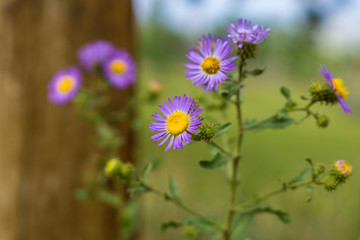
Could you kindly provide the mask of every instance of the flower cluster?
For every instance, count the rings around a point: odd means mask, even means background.
[[[107,79],[112,86],[119,89],[124,89],[133,84],[136,80],[136,65],[130,54],[125,50],[117,48],[107,41],[99,40],[85,45],[78,51],[78,59],[81,66],[87,74],[95,74],[96,70],[100,70],[100,74]],[[80,89],[82,82],[82,75],[79,67],[74,66],[69,68],[58,71],[54,75],[48,86],[48,97],[50,101],[56,104],[65,104],[73,99]]]
[[[330,172],[330,175],[326,180],[324,184],[325,188],[329,191],[333,191],[334,190],[341,184],[345,183],[346,180],[351,176],[352,172],[352,167],[347,161],[343,160],[339,160],[334,163]]]

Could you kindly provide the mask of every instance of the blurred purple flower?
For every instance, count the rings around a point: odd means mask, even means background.
[[[231,23],[227,23],[229,24],[225,27],[228,33],[228,37],[232,39],[232,41],[238,48],[242,48],[244,43],[258,44],[265,40],[270,32],[270,28],[264,28],[264,26],[256,25],[253,26],[250,20],[239,18],[235,24]]]
[[[53,77],[48,86],[48,99],[55,104],[61,105],[66,103],[72,100],[76,95],[82,83],[82,78],[80,70],[76,66],[72,66],[67,69],[63,69],[58,71]]]
[[[90,72],[94,70],[96,66],[97,66],[101,65],[104,60],[113,52],[115,48],[110,42],[103,40],[99,40],[87,44],[82,47],[78,53],[78,58],[81,65],[87,72]]]
[[[102,69],[106,77],[113,86],[120,89],[123,89],[132,84],[136,81],[136,66],[130,54],[124,50],[120,49],[115,49],[112,53],[102,64]]]

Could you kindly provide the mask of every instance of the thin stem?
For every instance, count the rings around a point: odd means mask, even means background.
[[[315,183],[314,179],[309,181],[296,184],[286,185],[285,185],[282,187],[265,194],[252,199],[238,205],[233,209],[236,211],[240,211],[244,208],[254,203],[263,201],[271,197],[287,191],[289,189],[294,190],[300,187]]]
[[[219,150],[225,154],[229,156],[232,156],[232,154],[227,151],[223,148],[214,142],[212,141],[208,144],[210,144],[215,147]]]
[[[241,159],[240,155],[243,136],[243,125],[241,109],[240,94],[240,87],[236,93],[236,103],[235,101],[236,112],[238,131],[235,148],[233,156],[232,167],[232,173],[230,177],[230,195],[229,199],[228,208],[225,219],[223,227],[223,236],[224,240],[229,240],[231,235],[230,234],[230,230],[234,214],[235,214],[234,208],[236,201],[237,176],[238,167],[240,159]],[[242,58],[239,65],[239,74],[238,83],[241,83],[242,79],[243,72],[243,68],[245,64],[245,59]]]
[[[201,219],[208,224],[213,226],[216,230],[221,231],[222,231],[222,229],[220,225],[216,222],[209,218],[197,212],[191,208],[185,205],[180,201],[179,200],[172,197],[167,194],[156,189],[148,185],[144,184],[141,184],[150,191],[159,196],[162,197],[166,196],[166,199],[174,204],[186,212],[187,212],[192,215]]]

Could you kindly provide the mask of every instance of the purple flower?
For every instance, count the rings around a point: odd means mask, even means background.
[[[210,90],[214,89],[217,90],[219,84],[226,80],[229,77],[225,74],[231,72],[237,67],[233,62],[238,56],[228,57],[232,51],[231,47],[228,42],[218,39],[212,45],[212,40],[209,38],[205,38],[197,44],[198,51],[192,49],[188,52],[186,56],[192,63],[185,63],[185,67],[189,68],[189,70],[186,70],[186,77],[193,82],[195,86],[200,84],[207,85],[206,89]]]
[[[102,69],[106,77],[113,86],[120,89],[123,89],[132,84],[136,81],[136,68],[135,63],[132,58],[130,54],[124,50],[117,49],[104,61],[102,65]]]
[[[343,83],[343,80],[338,78],[333,78],[333,76],[331,72],[327,70],[328,69],[324,66],[323,66],[318,70],[322,75],[326,80],[327,80],[329,84],[331,89],[333,89],[337,97],[337,100],[343,110],[345,114],[350,113],[352,113],[352,111],[350,107],[349,108],[343,99],[349,94],[349,93]]]
[[[80,63],[88,73],[94,70],[96,66],[97,66],[101,65],[104,60],[113,52],[115,48],[114,47],[110,42],[103,40],[99,40],[87,44],[82,47],[78,53],[78,58]]]
[[[221,37],[219,38],[217,33],[213,34],[207,33],[209,34],[203,34],[195,43],[196,46],[200,45],[202,48],[204,40],[205,41],[210,41],[213,49],[218,38],[219,40],[230,42],[231,38],[230,40],[226,35],[221,35]],[[194,47],[193,49],[195,49]]]
[[[242,48],[244,43],[258,44],[265,40],[270,32],[270,28],[264,28],[264,26],[256,25],[253,26],[250,20],[240,18],[236,23],[237,24],[229,23],[226,27],[228,34],[229,32],[228,37],[232,39],[233,43],[239,48]]]
[[[66,103],[72,100],[76,95],[82,83],[82,78],[80,70],[76,66],[72,66],[67,69],[63,69],[57,72],[53,77],[48,86],[48,99],[55,104],[61,105]]]
[[[157,120],[157,121],[150,123],[150,130],[155,132],[159,131],[161,132],[152,136],[151,139],[156,142],[162,139],[162,141],[157,145],[159,146],[163,144],[170,138],[170,140],[165,150],[167,151],[173,146],[174,151],[179,148],[183,149],[183,142],[190,144],[190,140],[191,136],[189,133],[197,133],[198,126],[202,124],[200,121],[199,114],[204,110],[199,108],[199,104],[197,105],[193,98],[189,97],[185,93],[182,99],[181,96],[175,96],[173,102],[169,97],[168,102],[164,101],[164,107],[159,103],[159,107],[164,117],[156,112],[151,116]]]

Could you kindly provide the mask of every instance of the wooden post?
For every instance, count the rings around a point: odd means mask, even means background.
[[[5,0],[0,2],[0,176],[0,239],[33,240],[69,240],[84,239],[88,240],[115,239],[117,230],[116,212],[103,204],[96,202],[79,203],[73,197],[73,190],[81,185],[81,176],[83,171],[95,164],[93,146],[91,142],[91,131],[75,114],[70,103],[66,106],[55,106],[47,101],[47,85],[53,73],[59,69],[77,63],[76,53],[83,44],[98,39],[105,39],[133,53],[134,31],[134,24],[131,0]],[[132,161],[133,131],[128,125],[119,126],[128,140],[123,148],[122,154]],[[114,93],[114,98],[119,100],[116,107],[121,107],[125,101],[133,95],[133,89]]]

